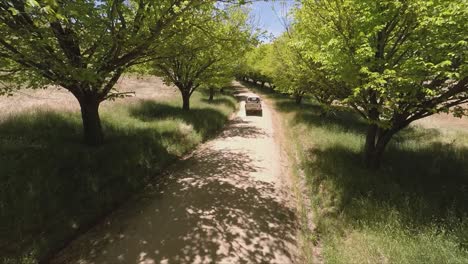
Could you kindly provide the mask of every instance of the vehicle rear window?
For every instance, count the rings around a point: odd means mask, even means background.
[[[246,100],[249,102],[258,102],[256,103],[260,102],[260,98],[256,97],[250,97]]]

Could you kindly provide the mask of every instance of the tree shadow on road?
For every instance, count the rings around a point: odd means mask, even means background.
[[[223,132],[221,135],[221,138],[242,137],[243,138],[263,138],[269,135],[262,129],[252,124],[250,121],[244,120],[240,118],[236,118],[236,119],[230,121],[227,127]]]
[[[157,263],[164,261],[171,263],[211,263],[224,261],[231,263],[257,263],[292,262],[295,254],[289,251],[290,245],[295,243],[295,227],[294,212],[276,197],[273,183],[254,180],[249,174],[258,172],[260,168],[245,154],[240,152],[208,150],[196,152],[193,157],[178,164],[178,169],[165,186],[147,191],[141,199],[138,208],[126,208],[121,212],[122,216],[112,216],[115,222],[105,236],[89,240],[84,247],[92,250],[80,254],[79,263],[92,263],[97,260],[100,264],[104,259],[111,263],[126,262],[124,263]],[[55,263],[67,263],[63,259]],[[128,209],[133,212],[129,216]]]

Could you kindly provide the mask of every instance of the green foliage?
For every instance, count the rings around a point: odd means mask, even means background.
[[[467,45],[465,37],[468,33],[465,22],[468,18],[468,5],[466,1],[455,0],[445,1],[424,1],[420,0],[402,1],[362,1],[348,0],[344,1],[328,0],[326,1],[304,1],[300,8],[296,10],[294,29],[298,37],[295,45],[301,48],[302,56],[315,62],[326,74],[327,78],[342,84],[332,92],[341,103],[351,107],[370,123],[365,152],[371,167],[378,167],[383,150],[395,133],[402,129],[415,120],[440,112],[456,111],[457,116],[467,111],[454,107],[468,102]]]
[[[325,106],[329,106],[333,101],[339,98],[346,98],[346,94],[341,88],[344,84],[341,82],[328,78],[327,74],[321,67],[319,63],[305,56],[302,52],[302,47],[297,43],[300,36],[292,31],[288,31],[276,39],[270,44],[263,44],[248,52],[244,59],[243,70],[238,72],[238,76],[251,79],[255,82],[259,82],[263,85],[267,82],[278,91],[292,95],[296,98],[296,102],[300,103],[302,99],[305,95],[311,95],[319,102]]]
[[[46,1],[42,2],[32,1],[14,1],[0,4],[0,12],[3,22],[0,27],[0,56],[12,63],[2,65],[2,71],[14,70],[17,75],[29,74],[29,81],[20,84],[36,86],[45,82],[60,85],[73,92],[79,93],[79,89],[72,87],[76,85],[85,86],[100,94],[100,99],[104,99],[110,88],[106,86],[115,75],[144,57],[149,50],[159,46],[163,29],[173,26],[185,14],[195,10],[194,6],[199,5],[197,1],[181,1],[177,4],[172,1],[166,1],[160,2],[156,5],[149,1],[105,1],[101,2],[91,1],[67,2]]]
[[[106,144],[98,148],[90,148],[79,143],[75,136],[80,133],[80,115],[68,112],[34,111],[18,114],[0,122],[0,194],[0,263],[34,263],[48,253],[57,249],[73,235],[81,232],[145,186],[150,181],[159,181],[155,178],[167,166],[195,147],[196,145],[219,132],[236,106],[236,100],[230,96],[222,96],[219,104],[209,104],[204,101],[201,94],[194,93],[193,112],[184,112],[178,108],[179,100],[166,102],[144,101],[126,105],[119,103],[110,107],[106,105],[103,110],[104,131],[109,135]]]
[[[304,95],[310,88],[310,84],[307,80],[307,72],[301,59],[294,50],[289,46],[290,38],[290,34],[285,34],[274,41],[273,45],[272,54],[271,56],[275,58],[269,66],[273,69],[272,78],[277,90],[286,93],[296,95]]]
[[[163,48],[166,52],[161,56],[156,55],[155,60],[148,65],[154,69],[153,73],[162,77],[166,84],[175,85],[180,91],[184,100],[184,109],[191,95],[198,87],[203,86],[210,88],[228,83],[234,74],[234,69],[238,58],[242,56],[251,41],[251,37],[246,24],[247,14],[244,9],[233,7],[228,7],[224,9],[208,9],[195,13],[189,18],[190,22],[177,29],[180,33],[172,37]]]
[[[283,93],[291,94],[296,97],[296,102],[299,103],[304,95],[311,95],[326,108],[336,99],[346,97],[342,94],[337,92],[341,84],[328,78],[325,72],[321,68],[319,63],[305,57],[301,52],[301,48],[297,46],[297,39],[299,36],[293,32],[288,32],[278,38],[273,42],[274,50],[272,57],[276,58],[270,66],[273,70],[272,78],[275,85],[275,89]]]
[[[179,1],[167,0],[154,2],[150,0],[134,1],[117,0],[113,1],[54,1],[17,0],[0,2],[0,73],[0,88],[7,87],[11,90],[12,83],[18,86],[43,87],[49,84],[59,85],[70,91],[77,99],[81,106],[85,141],[90,145],[100,145],[104,140],[98,111],[99,105],[104,100],[118,98],[122,95],[113,91],[114,86],[124,71],[130,67],[148,61],[166,42],[171,36],[183,34],[178,29],[185,27],[200,12],[208,12],[214,8],[215,1],[194,0],[190,1]]]
[[[249,51],[245,56],[242,66],[241,72],[238,74],[251,79],[255,82],[260,82],[263,84],[267,82],[270,83],[272,82],[273,68],[271,67],[274,59],[273,54],[273,46],[270,44],[262,44]]]

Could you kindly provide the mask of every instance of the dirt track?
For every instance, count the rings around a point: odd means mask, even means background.
[[[297,263],[296,234],[296,223],[292,200],[289,196],[288,175],[282,165],[284,161],[276,140],[271,108],[264,104],[263,116],[246,116],[242,101],[240,111],[221,135],[198,148],[191,156],[180,162],[171,169],[167,180],[163,185],[148,189],[137,202],[133,201],[107,219],[100,225],[74,242],[54,259],[51,263],[78,263],[82,264],[99,263],[239,263]],[[240,99],[247,90],[238,85],[237,89]]]

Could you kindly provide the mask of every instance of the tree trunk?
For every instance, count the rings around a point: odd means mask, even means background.
[[[186,111],[189,111],[190,109],[190,93],[183,93],[182,96],[183,101],[183,105],[182,109]]]
[[[384,130],[380,128],[376,125],[373,124],[369,126],[366,138],[364,154],[365,162],[367,168],[374,170],[379,169],[381,165],[384,152],[389,142],[395,133],[395,130]]]
[[[261,88],[264,88],[265,84],[265,82],[263,80],[261,83]]]
[[[370,124],[367,131],[365,144],[364,151],[364,159],[366,167],[370,169],[376,169],[377,164],[376,149],[376,142],[378,126],[374,124]]]
[[[295,100],[296,104],[300,105],[302,101],[303,97],[302,95],[295,95]]]
[[[82,118],[83,126],[84,140],[87,145],[93,146],[97,146],[101,145],[104,141],[104,135],[102,129],[101,122],[99,114],[99,109],[100,101],[96,99],[92,98],[93,99],[85,99],[79,100],[81,109]]]
[[[211,103],[214,99],[214,95],[215,91],[214,88],[210,87],[209,90],[209,100]]]

